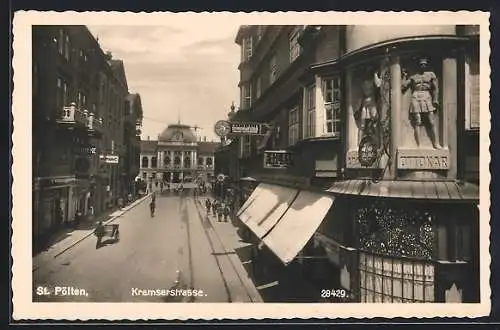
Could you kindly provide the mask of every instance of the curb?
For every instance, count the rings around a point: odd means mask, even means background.
[[[146,200],[151,194],[150,193],[139,199],[132,205],[127,209],[125,210],[120,214],[113,217],[105,222],[102,223],[106,225],[114,221],[121,216],[137,206]],[[53,260],[70,249],[93,234],[94,230],[90,230],[90,232],[86,234],[82,237],[76,240],[68,246],[66,247],[62,250],[56,253],[52,258]],[[41,267],[40,266],[33,268],[33,272],[39,269]]]
[[[242,281],[243,286],[244,286],[247,293],[252,300],[252,303],[262,303],[263,301],[262,297],[258,289],[254,286],[255,285],[252,280],[250,280],[254,285],[250,287],[248,287],[246,282]],[[237,275],[241,279],[247,277],[247,275],[242,264],[240,264],[243,268],[236,266],[230,259],[230,263],[232,263],[233,269]],[[232,251],[227,246],[226,242],[221,238],[219,232],[213,227],[214,234],[218,236],[219,242],[225,252]],[[198,200],[199,205],[203,208],[202,202]],[[251,289],[255,287],[255,290]]]

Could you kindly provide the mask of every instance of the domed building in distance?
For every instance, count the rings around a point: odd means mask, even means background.
[[[206,141],[206,138],[197,138],[191,127],[191,126],[178,123],[168,125],[159,136],[157,140],[146,139],[141,141],[140,170],[140,177],[144,180],[157,185],[162,182],[167,183],[187,183],[200,181],[209,182],[214,178],[214,153],[220,142],[212,142]]]

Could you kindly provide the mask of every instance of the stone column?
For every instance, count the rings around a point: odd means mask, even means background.
[[[347,131],[346,138],[347,136],[347,146],[348,144],[347,152],[357,150],[358,141],[357,140],[357,128],[354,116],[354,111],[353,88],[355,88],[353,85],[352,72],[352,68],[350,68],[345,72],[346,81],[345,85],[346,87],[346,91],[345,96],[346,94],[347,116],[347,123],[346,127]]]
[[[392,160],[392,164],[389,169],[388,174],[389,177],[395,179],[397,172],[397,150],[400,133],[401,119],[401,100],[402,96],[401,87],[401,69],[399,56],[393,56],[390,63],[391,81],[391,108],[390,112],[391,116],[391,131],[390,152]]]
[[[442,92],[443,99],[438,110],[439,123],[438,130],[438,142],[444,149],[448,148],[450,156],[448,175],[448,178],[456,178],[457,172],[457,97],[457,60],[452,55],[443,59]]]

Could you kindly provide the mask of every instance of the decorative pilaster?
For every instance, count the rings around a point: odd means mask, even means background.
[[[401,89],[402,85],[400,60],[399,56],[393,56],[390,63],[391,81],[391,109],[390,113],[391,117],[391,130],[390,153],[393,161],[389,169],[389,176],[395,180],[397,173],[397,160],[396,162],[398,143],[400,134],[401,118],[401,100],[402,94]]]
[[[438,109],[439,115],[439,141],[442,147],[449,150],[449,154],[451,159],[448,172],[448,178],[456,178],[457,172],[457,138],[456,129],[458,125],[457,122],[457,62],[456,58],[448,57],[443,60],[443,79],[442,86],[443,104],[442,109]]]

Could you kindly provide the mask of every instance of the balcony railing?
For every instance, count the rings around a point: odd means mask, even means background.
[[[88,117],[87,118],[87,127],[90,135],[99,136],[102,134],[103,126],[103,122],[101,118],[97,118],[93,113],[89,113]]]
[[[55,120],[59,123],[66,124],[78,124],[85,125],[85,127],[87,123],[87,119],[86,116],[83,111],[79,110],[74,102],[68,107],[63,107],[63,110],[60,117]]]

